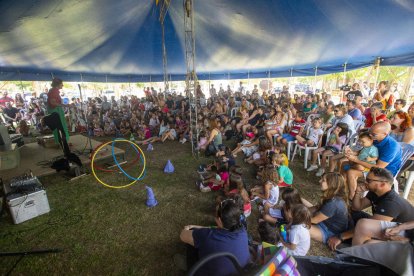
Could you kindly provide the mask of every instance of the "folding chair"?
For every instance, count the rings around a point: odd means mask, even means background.
[[[318,114],[310,114],[307,119],[306,125],[311,125],[311,124],[313,120],[313,119],[318,118],[321,116]]]
[[[356,132],[358,132],[365,124],[363,121],[359,120],[354,120],[354,127]]]
[[[412,185],[414,181],[414,171],[408,171],[408,177],[406,181],[404,190],[403,194],[403,198],[406,199],[408,198]]]
[[[230,112],[231,117],[235,117],[237,113],[237,110],[240,108],[235,107],[231,109],[231,114]]]
[[[291,162],[293,162],[295,156],[297,151],[299,150],[299,155],[301,154],[301,150],[303,150],[305,151],[304,160],[304,167],[306,170],[308,166],[308,162],[310,155],[309,153],[313,150],[315,150],[319,148],[321,143],[322,137],[323,136],[321,136],[316,146],[311,147],[306,145],[301,145],[296,142],[298,141],[295,141],[295,148],[294,148],[292,157]],[[306,136],[308,136],[310,129],[308,127]]]
[[[232,263],[238,272],[238,275],[245,275],[245,273],[242,268],[236,257],[232,254],[228,252],[219,252],[221,253],[217,253],[211,254],[198,261],[190,270],[188,274],[188,276],[192,276],[196,275],[196,272],[203,266],[210,261],[216,258],[225,257],[229,259]]]
[[[398,186],[398,182],[397,178],[405,164],[414,154],[414,146],[406,143],[400,142],[401,147],[402,151],[402,156],[401,165],[394,178],[394,189],[398,194],[399,192]],[[414,181],[410,180],[414,178],[413,173],[411,171],[407,181],[406,186],[404,190],[404,198],[408,197],[409,190],[411,189],[412,183]],[[409,179],[411,183],[408,181]]]
[[[342,146],[340,151],[341,153],[351,140],[351,138],[353,138],[358,137],[356,133],[352,133],[354,132],[350,129],[348,129],[348,131],[345,142]],[[329,137],[331,133],[334,129],[335,128],[330,128],[327,133],[326,145],[327,145],[329,141]],[[320,159],[320,155],[322,154],[318,154],[318,162],[319,166],[321,164]],[[328,157],[328,163],[330,157]]]

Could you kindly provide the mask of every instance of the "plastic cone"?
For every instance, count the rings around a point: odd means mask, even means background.
[[[146,203],[147,207],[151,207],[149,208],[156,206],[158,203],[153,192],[152,188],[148,186],[146,186],[147,194],[147,198]]]
[[[147,151],[153,151],[153,147],[151,143],[149,145],[148,143]]]
[[[175,169],[170,160],[168,160],[166,165],[164,169],[164,173],[173,173]]]

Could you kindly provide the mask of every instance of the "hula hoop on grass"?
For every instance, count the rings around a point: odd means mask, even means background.
[[[124,166],[124,168],[128,168],[137,163],[137,162],[140,158],[142,162],[142,159],[141,154],[140,154],[131,162],[130,162]],[[97,165],[94,165],[94,168],[97,170],[105,172],[119,172],[118,170],[110,169],[106,169],[101,167]],[[95,148],[89,158],[91,161],[93,153],[99,148],[103,145],[103,143],[95,147]],[[131,147],[132,147],[136,150],[132,144]],[[99,150],[101,150],[100,148]]]
[[[146,161],[145,156],[143,152],[138,145],[135,144],[135,143],[125,139],[117,139],[117,141],[122,142],[127,142],[134,146],[135,146],[136,150],[137,148],[141,154],[141,159],[143,162],[143,168],[140,174],[137,179],[125,185],[120,186],[116,186],[110,185],[101,180],[96,174],[94,166],[95,158],[97,153],[104,147],[108,145],[114,141],[111,141],[104,143],[97,147],[97,149],[93,152],[91,160],[91,168],[92,174],[99,183],[109,188],[119,189],[128,187],[132,185],[143,177],[145,172],[146,166]]]
[[[146,176],[142,174],[137,178],[135,178],[129,175],[121,166],[117,160],[114,150],[114,148],[115,142],[124,140],[126,139],[114,139],[112,142],[112,154],[114,162],[117,166],[124,174],[126,176],[130,179],[133,180],[138,181],[136,180],[141,180]],[[126,140],[126,141],[130,142],[131,145],[135,146],[134,148],[137,153],[141,153],[141,161],[145,162],[144,161],[142,157],[143,155],[143,154],[142,150],[133,142]],[[145,171],[145,167],[144,165],[144,169]]]

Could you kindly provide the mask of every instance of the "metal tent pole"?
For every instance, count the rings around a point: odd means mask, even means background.
[[[194,0],[183,0],[184,14],[185,45],[186,69],[187,69],[186,76],[186,92],[189,99],[190,107],[190,126],[191,138],[192,152],[193,156],[198,157],[199,153],[197,146],[199,134],[197,124],[198,104],[200,101],[196,92],[197,78],[195,66],[195,44],[194,21]]]
[[[381,59],[380,57],[377,57],[376,61],[375,59],[375,64],[374,66],[376,71],[375,80],[375,87],[377,87],[378,83],[379,75],[380,71]]]
[[[164,21],[170,5],[170,0],[163,0],[162,3],[160,10],[160,15],[159,20],[161,24],[162,36],[162,44],[163,60],[164,88],[165,92],[169,91],[169,83],[167,67],[167,53],[165,41],[165,30]]]
[[[345,62],[343,66],[344,66],[343,77],[342,86],[345,85],[346,77],[347,66],[347,62]],[[344,93],[345,93],[343,89],[342,88],[342,92],[340,101],[342,104],[344,97]]]

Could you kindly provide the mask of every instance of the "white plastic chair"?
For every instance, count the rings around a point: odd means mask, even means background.
[[[414,171],[409,171],[408,174],[408,178],[407,178],[403,194],[403,198],[406,199],[408,198],[412,185],[414,181]]]
[[[231,114],[230,112],[231,117],[235,117],[237,113],[237,110],[240,108],[235,107],[231,109]]]
[[[394,189],[398,194],[399,192],[398,186],[398,182],[397,178],[405,164],[413,155],[414,153],[414,146],[406,143],[400,142],[399,144],[401,145],[402,151],[402,156],[401,165],[394,178]],[[410,174],[407,180],[406,186],[404,190],[404,195],[403,193],[404,198],[407,198],[412,185],[412,183],[414,179],[413,172],[410,172]],[[408,181],[410,180],[411,182]]]
[[[362,121],[358,120],[354,120],[354,127],[356,132],[357,132],[366,124]]]
[[[308,162],[310,155],[309,153],[313,150],[314,150],[318,149],[322,138],[322,135],[319,140],[317,146],[310,147],[305,144],[306,145],[301,145],[296,142],[298,141],[295,141],[295,146],[292,157],[291,161],[292,163],[296,154],[297,150],[299,150],[299,156],[301,152],[301,150],[303,150],[305,151],[304,158],[304,167],[306,170],[308,166]],[[310,126],[307,131],[306,137],[307,136],[308,136],[310,130]]]
[[[345,146],[347,146],[353,137],[357,139],[358,136],[355,132],[354,135],[351,129],[348,129],[348,131],[345,142],[342,146],[340,152],[340,153],[344,151]],[[327,136],[325,146],[327,146],[329,141],[329,137],[331,133],[334,129],[334,126],[327,131]],[[321,164],[320,159],[321,153],[319,153],[318,156],[318,162],[319,166]],[[328,163],[330,157],[328,157]]]
[[[321,116],[318,114],[310,114],[307,119],[306,125],[311,125],[313,120],[313,119],[318,118]]]

